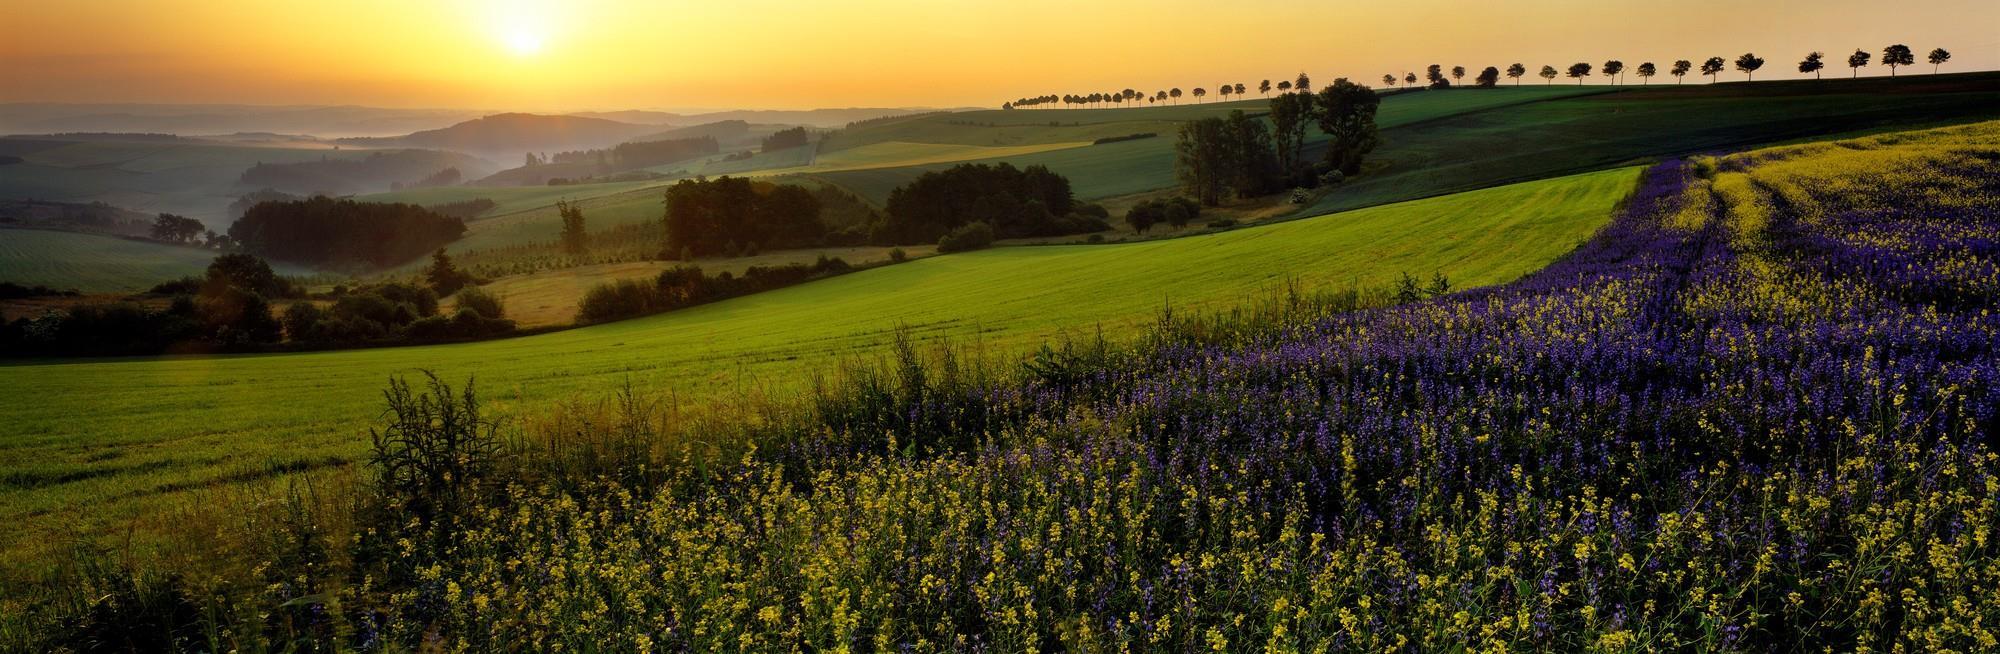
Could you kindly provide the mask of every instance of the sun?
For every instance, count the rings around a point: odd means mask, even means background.
[[[532,56],[541,52],[544,46],[544,38],[539,34],[531,30],[520,27],[514,27],[504,31],[501,36],[501,40],[508,51],[517,56],[524,57]]]

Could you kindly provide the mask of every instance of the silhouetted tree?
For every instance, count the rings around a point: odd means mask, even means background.
[[[1650,77],[1656,75],[1657,69],[1654,63],[1650,62],[1644,62],[1635,69],[1635,73],[1642,78],[1642,85],[1648,84]]]
[[[580,206],[565,199],[557,201],[556,206],[561,223],[561,241],[564,251],[572,256],[582,256],[588,251],[588,237],[584,215]]]
[[[440,296],[446,296],[458,291],[470,281],[469,276],[458,269],[444,248],[439,248],[432,254],[432,265],[425,271],[425,276],[432,289]]]
[[[1192,94],[1198,101],[1206,95],[1207,93],[1205,89],[1198,87],[1192,90]]]
[[[1550,84],[1559,74],[1557,70],[1551,65],[1544,65],[1539,72],[1538,75],[1546,80],[1545,85]]]
[[[1497,85],[1498,80],[1500,76],[1500,72],[1498,68],[1490,66],[1482,70],[1480,74],[1476,77],[1476,85],[1482,88],[1491,88]]]
[[[1292,82],[1288,80],[1278,82],[1277,87],[1281,93],[1289,93],[1292,88]]]
[[[1506,71],[1506,75],[1515,81],[1518,87],[1520,80],[1527,72],[1525,66],[1520,63],[1514,63],[1509,66]]]
[[[1316,109],[1316,99],[1311,94],[1297,93],[1284,93],[1270,100],[1269,117],[1273,125],[1273,138],[1278,167],[1286,176],[1298,176],[1306,166],[1301,159],[1306,127],[1314,121]]]
[[[1392,74],[1385,74],[1382,78],[1385,85],[1392,88],[1397,85],[1397,78]]]
[[[1938,72],[1940,66],[1951,58],[1951,54],[1943,48],[1936,48],[1928,54],[1928,62],[1933,64],[1934,68],[1934,75]]]
[[[1261,81],[1258,88],[1261,95],[1268,97],[1269,94],[1272,89],[1272,82],[1268,79],[1266,79]]]
[[[1567,76],[1577,80],[1580,87],[1583,81],[1592,71],[1592,65],[1587,63],[1580,62],[1570,65],[1567,71]]]
[[[1233,91],[1233,87],[1227,83],[1219,86],[1219,93],[1222,97],[1221,99],[1226,102]]]
[[[1619,81],[1619,77],[1624,70],[1625,64],[1619,60],[1609,60],[1603,65],[1602,74],[1613,79],[1615,86]]]
[[[1234,84],[1234,94],[1239,97],[1247,95],[1247,87],[1241,83]]]
[[[1737,58],[1734,63],[1736,69],[1746,74],[1746,81],[1754,81],[1754,72],[1764,66],[1765,60],[1756,56],[1751,53],[1745,53]]]
[[[1684,80],[1684,76],[1692,70],[1692,63],[1687,60],[1676,60],[1672,66],[1669,73],[1677,78],[1677,85]]]
[[[1359,173],[1363,158],[1376,147],[1379,142],[1375,120],[1381,97],[1368,87],[1350,82],[1344,78],[1340,78],[1318,94],[1318,116],[1321,130],[1330,137],[1326,159],[1331,166],[1350,177]]]
[[[1466,73],[1466,70],[1464,66],[1453,66],[1451,69],[1451,76],[1454,82],[1461,82]]]
[[[1437,64],[1431,64],[1426,69],[1426,74],[1425,78],[1428,83],[1430,88],[1437,89],[1447,88],[1451,85],[1442,72],[1442,67]]]
[[[1725,66],[1725,60],[1720,57],[1712,57],[1704,61],[1700,68],[1703,75],[1711,77],[1711,83],[1717,82],[1717,76],[1722,72]]]
[[[1824,68],[1823,53],[1815,51],[1810,53],[1798,63],[1798,71],[1803,74],[1808,73],[1815,74],[1816,79],[1820,79],[1820,71]]]
[[[1915,61],[1913,52],[1908,46],[1901,44],[1895,44],[1885,48],[1881,63],[1891,68],[1893,77],[1895,76],[1898,68],[1905,65],[1913,65]]]
[[[155,240],[172,243],[190,243],[200,238],[206,227],[198,220],[168,213],[160,213],[152,224],[150,230],[150,236]]]
[[[1298,75],[1294,83],[1294,89],[1303,92],[1310,92],[1312,89],[1309,76],[1305,73],[1301,71]]]
[[[1872,55],[1864,50],[1857,49],[1847,60],[1851,70],[1851,78],[1858,77],[1858,69],[1869,65]]]
[[[1168,92],[1170,97],[1174,100],[1176,105],[1178,100],[1183,94],[1181,89],[1177,87],[1174,87]]]

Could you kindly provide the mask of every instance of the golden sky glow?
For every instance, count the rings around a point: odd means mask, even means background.
[[[1324,81],[1343,75],[1377,83],[1382,73],[1420,70],[1426,64],[1485,66],[1657,61],[1756,52],[1770,61],[1759,79],[1795,77],[1794,62],[1810,49],[1829,53],[1829,75],[1847,75],[1843,60],[1851,50],[1907,42],[1920,56],[1939,45],[1954,52],[1948,71],[2000,69],[2000,2],[1977,0],[1904,2],[1829,0],[1770,2],[1562,0],[1355,2],[1335,0],[1021,0],[978,2],[951,0],[652,0],[337,0],[74,0],[55,2],[0,1],[0,101],[342,104],[549,111],[587,109],[990,105],[1021,95],[1198,86],[1285,78],[1303,70]]]

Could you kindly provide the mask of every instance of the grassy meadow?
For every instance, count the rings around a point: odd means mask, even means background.
[[[456,380],[475,373],[493,408],[504,414],[545,407],[558,400],[606,393],[628,383],[691,400],[796,391],[814,372],[843,359],[881,355],[899,329],[923,339],[946,338],[1000,355],[1032,347],[1062,333],[1134,334],[1168,304],[1179,310],[1230,307],[1294,281],[1306,287],[1379,287],[1405,272],[1424,277],[1440,271],[1461,287],[1505,282],[1544,266],[1591,236],[1633,184],[1634,170],[1612,170],[1202,236],[1127,244],[1005,248],[924,259],[656,316],[535,336],[467,344],[273,355],[23,362],[0,366],[0,393],[43,400],[0,405],[0,423],[11,427],[0,442],[0,519],[16,526],[0,545],[9,560],[31,559],[68,529],[91,530],[193,500],[189,493],[216,484],[347,462],[364,449],[378,394],[386,378],[428,368]]]
[[[167,280],[201,275],[216,255],[215,251],[96,234],[26,229],[0,229],[0,280],[26,285],[40,285],[89,293],[142,291]],[[283,274],[304,274],[302,269],[278,266]]]

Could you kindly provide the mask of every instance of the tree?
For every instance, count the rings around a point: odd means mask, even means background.
[[[1823,53],[1816,51],[1810,53],[1798,63],[1798,70],[1801,74],[1810,73],[1815,74],[1816,79],[1820,78],[1820,71],[1824,68],[1823,57]]]
[[[168,213],[160,213],[151,226],[150,235],[152,239],[172,243],[187,243],[194,242],[201,238],[206,227],[198,220]]]
[[[1579,87],[1582,85],[1584,78],[1590,75],[1593,68],[1591,64],[1580,62],[1571,65],[1567,71],[1567,76],[1578,80]]]
[[[1228,100],[1228,96],[1232,94],[1232,85],[1225,84],[1220,86],[1219,93],[1222,97],[1222,100],[1226,102]]]
[[[1182,123],[1176,144],[1176,176],[1181,188],[1205,205],[1214,206],[1220,203],[1226,190],[1226,170],[1232,157],[1228,150],[1228,134],[1226,120],[1211,117]]]
[[[1416,84],[1417,80],[1417,76],[1413,71],[1404,75],[1404,82],[1406,86]]]
[[[1301,71],[1298,75],[1294,83],[1294,88],[1299,91],[1304,92],[1309,92],[1312,90],[1309,76],[1305,73]]]
[[[1258,88],[1261,95],[1268,97],[1269,94],[1272,89],[1272,82],[1268,79],[1266,79],[1261,81]]]
[[[1234,94],[1240,97],[1246,95],[1247,95],[1247,87],[1241,83],[1237,83],[1234,87]]]
[[[1712,57],[1704,61],[1700,69],[1703,75],[1711,77],[1711,83],[1716,82],[1716,77],[1724,69],[1725,61],[1722,57]]]
[[[263,297],[284,297],[296,294],[291,284],[276,274],[266,261],[251,254],[234,253],[217,256],[207,267],[201,291],[202,295],[217,295],[232,289]]]
[[[1881,63],[1891,68],[1893,78],[1899,66],[1912,65],[1916,62],[1912,51],[1908,46],[1901,44],[1895,44],[1885,48]]]
[[[428,283],[438,296],[447,296],[464,287],[470,280],[468,275],[458,270],[444,248],[439,248],[433,253],[432,263],[425,273]]]
[[[1545,85],[1551,83],[1559,74],[1557,70],[1551,65],[1544,65],[1539,72],[1538,75],[1546,80]]]
[[[1764,65],[1765,60],[1756,56],[1751,53],[1744,53],[1735,60],[1734,65],[1737,70],[1746,74],[1746,81],[1754,81],[1754,73]]]
[[[1150,201],[1138,203],[1130,208],[1125,217],[1125,221],[1136,233],[1143,234],[1152,226],[1162,221],[1160,206]]]
[[[1518,87],[1521,78],[1526,74],[1526,69],[1524,65],[1520,63],[1513,63],[1506,70],[1506,75],[1515,81]]]
[[[1851,70],[1851,78],[1858,77],[1858,69],[1869,65],[1872,55],[1864,50],[1857,49],[1847,60]]]
[[[1442,71],[1442,67],[1437,64],[1427,66],[1425,78],[1428,83],[1430,88],[1436,89],[1449,88],[1450,84],[1446,79]]]
[[[1363,158],[1376,147],[1379,142],[1375,120],[1381,97],[1368,87],[1350,82],[1344,78],[1340,78],[1318,94],[1318,117],[1321,130],[1331,138],[1326,153],[1327,161],[1332,167],[1351,177],[1359,173]]]
[[[1297,175],[1305,166],[1302,160],[1302,150],[1307,126],[1315,120],[1316,103],[1313,95],[1300,93],[1287,93],[1271,99],[1269,117],[1274,127],[1273,134],[1278,167],[1286,176]]]
[[[1200,98],[1204,97],[1207,93],[1205,89],[1198,87],[1192,90],[1192,94],[1197,100],[1199,103]]]
[[[1927,61],[1934,65],[1934,75],[1938,72],[1939,65],[1940,66],[1951,58],[1951,54],[1943,48],[1936,48],[1929,53]]]
[[[1384,85],[1392,88],[1396,86],[1397,82],[1397,78],[1392,74],[1385,74],[1382,78]]]
[[[1292,88],[1292,82],[1288,80],[1278,82],[1277,87],[1280,93],[1289,93]]]
[[[560,236],[562,245],[566,253],[572,256],[583,256],[588,250],[588,237],[584,215],[579,205],[563,199],[556,204],[562,227]]]
[[[1677,78],[1677,85],[1684,80],[1684,76],[1692,69],[1692,63],[1687,60],[1676,60],[1672,66],[1669,73]]]
[[[1654,63],[1650,62],[1645,62],[1636,67],[1635,73],[1642,78],[1642,85],[1647,84],[1652,76],[1656,75],[1657,69]]]
[[[1498,68],[1490,66],[1482,70],[1475,80],[1478,87],[1483,88],[1491,88],[1497,85],[1498,80],[1500,76],[1500,72]]]
[[[1455,82],[1461,82],[1466,73],[1466,70],[1464,66],[1453,66],[1451,70],[1451,76]]]
[[[1183,94],[1182,90],[1177,87],[1173,87],[1168,93],[1175,103],[1176,105],[1178,100]]]
[[[1615,85],[1618,81],[1618,76],[1622,74],[1625,66],[1623,62],[1619,60],[1609,60],[1603,65],[1602,74],[1613,79]]]

